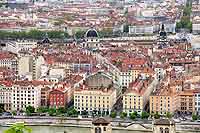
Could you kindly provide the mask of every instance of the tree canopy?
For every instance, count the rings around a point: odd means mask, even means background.
[[[22,123],[17,123],[15,124],[14,124],[8,129],[3,132],[6,133],[25,133],[26,132],[31,133],[32,131],[32,129],[28,127],[27,127]]]
[[[45,31],[35,30],[31,30],[26,32],[24,31],[15,31],[11,32],[5,31],[0,31],[0,39],[33,39],[40,40],[44,38],[46,33],[47,33],[49,38],[56,39],[63,39],[65,37],[69,37],[69,36],[66,32],[62,31]]]
[[[188,0],[186,5],[183,10],[183,16],[181,18],[180,22],[177,22],[176,25],[176,29],[181,29],[182,28],[187,29],[191,31],[192,31],[192,22],[190,21],[191,11],[191,7],[192,9],[190,0]]]

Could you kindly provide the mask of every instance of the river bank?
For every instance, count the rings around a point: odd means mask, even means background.
[[[14,123],[19,122],[23,122],[27,125],[31,127],[33,129],[33,133],[43,133],[44,130],[46,130],[50,133],[64,133],[62,132],[66,131],[69,133],[80,133],[80,129],[84,131],[81,133],[89,133],[91,129],[92,125],[92,118],[86,118],[82,119],[74,118],[54,117],[16,117],[14,118],[0,118],[0,130],[1,132],[6,129],[11,125]],[[129,132],[134,133],[152,132],[152,121],[149,120],[145,121],[139,121],[119,120],[111,120],[112,130],[113,128],[113,133],[125,133]],[[180,123],[176,123],[176,128],[177,132],[182,133],[195,133],[200,132],[200,123],[196,122],[182,122]]]

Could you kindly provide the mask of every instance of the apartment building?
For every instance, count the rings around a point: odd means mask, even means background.
[[[16,55],[8,52],[1,52],[0,55],[0,67],[5,67],[11,70],[15,73],[17,74],[18,72],[17,67],[18,69],[18,59]]]
[[[56,85],[49,93],[49,106],[52,107],[58,108],[61,107],[66,107],[71,101],[73,97],[73,87],[69,84],[58,84],[60,85]]]
[[[4,105],[4,109],[7,111],[11,111],[11,104],[12,106],[11,98],[12,86],[12,82],[6,81],[1,81],[0,84],[0,104],[3,104]]]
[[[130,26],[129,27],[129,34],[140,35],[146,35],[150,34],[150,35],[154,33],[159,31],[159,26],[161,26],[157,23],[155,23],[151,21],[138,21],[136,22]]]
[[[195,90],[184,90],[182,91],[177,93],[174,99],[175,105],[176,105],[175,107],[175,111],[180,112],[178,113],[193,114],[191,113],[195,112],[195,104],[194,93],[193,95],[194,91]]]
[[[195,92],[194,96],[195,98],[195,110],[197,114],[200,114],[200,92],[196,91],[198,92]]]
[[[45,87],[41,88],[41,106],[45,106],[45,107],[49,106],[49,93],[51,90],[51,88],[49,87]]]
[[[124,87],[128,87],[129,85],[133,80],[132,74],[130,70],[124,70],[120,72],[120,76],[119,81],[120,85],[122,85]]]
[[[21,41],[11,41],[6,44],[6,50],[12,52],[12,53],[16,53],[16,54],[21,51],[30,51],[35,48],[37,47],[37,42],[35,41],[23,40],[19,40]]]
[[[45,65],[45,61],[43,56],[22,56],[24,57],[20,57],[18,63],[18,71],[20,76],[25,77],[29,75],[31,75],[30,79],[28,80],[33,80],[31,79],[35,80],[36,78],[36,80],[40,78],[42,73],[41,71],[41,67],[44,63]]]
[[[98,72],[86,78],[84,82],[79,87],[75,88],[74,93],[74,108],[78,110],[81,113],[88,112],[86,113],[93,114],[110,114],[114,104],[116,103],[117,97],[117,89],[111,78],[106,75],[106,74],[102,72]]]
[[[200,16],[197,16],[193,18],[192,25],[192,32],[195,34],[199,34],[200,32]]]
[[[150,113],[158,113],[162,115],[164,115],[168,112],[174,112],[175,108],[174,110],[175,103],[174,105],[174,100],[173,93],[170,88],[166,87],[162,87],[164,88],[160,88],[156,90],[151,94],[149,104]]]
[[[37,108],[41,106],[41,88],[46,87],[51,85],[47,82],[41,81],[17,81],[13,83],[11,97],[11,101],[12,105],[11,109],[14,110],[20,111],[21,110],[25,110],[26,106],[28,106],[29,105],[34,107]]]
[[[131,83],[129,87],[125,92],[123,95],[123,101],[122,99],[123,107],[123,111],[129,113],[127,114],[134,112],[142,113],[143,110],[144,112],[149,101],[149,97],[151,93],[155,87],[158,81],[155,79],[151,77],[147,78],[149,79],[139,79]]]

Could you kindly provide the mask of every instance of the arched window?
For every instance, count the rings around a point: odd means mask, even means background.
[[[96,127],[95,129],[95,133],[101,133],[101,128],[100,127]]]
[[[165,133],[169,133],[169,128],[165,128]]]
[[[164,133],[164,131],[162,127],[160,127],[160,133]]]

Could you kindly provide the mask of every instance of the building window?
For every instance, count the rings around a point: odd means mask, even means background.
[[[106,131],[106,127],[102,128],[105,130],[103,131]]]
[[[160,127],[160,133],[164,133],[163,129],[164,128]]]
[[[101,133],[101,128],[100,127],[96,127],[95,129],[95,133]]]
[[[165,133],[169,133],[169,128],[165,128]]]

